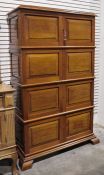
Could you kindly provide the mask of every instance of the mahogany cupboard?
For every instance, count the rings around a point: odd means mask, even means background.
[[[94,53],[95,43],[94,38],[95,28],[95,18],[94,14],[89,14],[73,13],[63,10],[29,6],[19,6],[18,8],[9,13],[8,18],[10,33],[10,43],[11,65],[12,75],[11,84],[17,89],[16,96],[16,137],[21,168],[24,170],[30,168],[34,159],[52,152],[89,140],[93,143],[98,143],[99,141],[93,133],[93,96],[94,88],[93,90],[94,82]]]

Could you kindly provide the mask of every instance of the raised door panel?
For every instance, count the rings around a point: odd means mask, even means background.
[[[1,147],[6,147],[7,145],[7,129],[6,122],[7,124],[7,119],[5,115],[5,112],[0,111],[0,125],[1,123],[0,127],[0,131],[1,137],[0,135],[1,139],[0,137],[1,141],[0,139],[1,143]]]
[[[93,57],[94,55],[93,50],[84,49],[84,50],[78,49],[80,50],[75,50],[67,51],[66,54],[66,67],[65,71],[66,73],[65,79],[71,79],[80,78],[89,77],[93,76],[94,72],[93,63],[94,65],[93,61]]]
[[[80,82],[72,83],[68,84],[66,87],[66,110],[69,110],[76,109],[89,106],[93,104],[93,82],[91,81],[78,81]]]
[[[24,52],[22,59],[23,79],[23,83],[29,84],[30,83],[42,83],[56,81],[60,80],[62,77],[62,68],[61,70],[62,64],[62,56],[60,52],[58,51],[52,51],[54,50],[48,51],[44,51],[45,50],[41,51],[28,51]]]
[[[15,119],[14,121],[15,115],[14,110],[8,110],[10,111],[6,111],[5,114],[5,119],[6,123],[5,128],[6,133],[5,133],[7,136],[7,140],[6,138],[7,144],[7,145],[11,145],[15,144]]]
[[[37,152],[45,150],[52,146],[56,146],[59,142],[60,143],[62,138],[61,133],[62,132],[60,126],[60,117],[56,117],[56,118],[47,119],[41,120],[29,125],[27,128],[28,132],[29,139],[28,150],[31,152]]]
[[[31,46],[47,46],[52,45],[56,46],[59,45],[60,41],[60,34],[59,30],[60,26],[60,21],[59,16],[53,16],[42,14],[44,15],[39,14],[35,15],[26,15],[25,13],[24,20],[24,37],[23,44],[25,44]]]
[[[29,118],[27,119],[41,117],[43,116],[52,114],[57,113],[61,111],[61,88],[58,86],[49,86],[51,87],[46,87],[34,88],[27,90],[24,92],[24,98],[25,100],[24,105],[24,109],[25,117]]]
[[[13,93],[8,93],[6,94],[5,95],[5,108],[13,107],[14,105],[14,100]]]
[[[94,18],[92,17],[93,18],[87,17],[86,18],[79,16],[80,17],[76,16],[77,17],[70,17],[66,18],[66,33],[64,37],[66,45],[80,45],[84,46],[89,45],[94,45]]]
[[[92,110],[87,110],[79,112],[78,112],[71,114],[67,115],[66,118],[66,139],[69,140],[77,139],[85,136],[92,133],[93,132],[92,129],[93,124],[92,113],[93,113]]]
[[[15,127],[14,114],[14,110],[8,110],[10,111],[0,112],[0,118],[1,122],[0,131],[1,129],[0,133],[1,141],[0,139],[1,143],[2,148],[3,147],[10,146],[15,144]]]

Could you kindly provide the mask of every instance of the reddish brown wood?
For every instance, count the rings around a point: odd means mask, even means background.
[[[94,145],[100,143],[100,140],[99,139],[95,137],[96,138],[91,139],[91,143]]]
[[[68,50],[68,48],[64,53],[64,54],[66,58],[64,61],[64,73],[65,71],[64,80],[65,78],[67,79],[80,78],[84,78],[89,76],[93,76],[94,74],[94,51],[95,50],[91,49],[86,48],[88,49],[75,48],[77,49],[72,49]]]
[[[94,64],[94,57],[95,23],[94,14],[76,14],[59,10],[38,7],[22,6],[9,14],[10,29],[12,23],[13,28],[10,32],[14,31],[17,38],[13,39],[13,34],[10,35],[11,44],[10,48],[11,56],[11,61],[12,75],[11,84],[17,89],[16,100],[17,98],[16,105],[17,106],[16,113],[16,134],[18,149],[20,160],[20,165],[22,169],[27,169],[31,167],[33,159],[68,147],[91,139],[94,141],[95,137],[93,133],[93,108]]]
[[[85,81],[80,81],[67,84],[66,83],[65,92],[65,96],[66,102],[65,100],[66,106],[66,110],[78,109],[78,108],[90,106],[94,103],[92,102],[93,96],[93,91],[92,87],[93,85],[93,81],[89,80]]]
[[[22,171],[28,170],[28,169],[32,168],[33,162],[34,161],[21,162],[20,160],[19,165]]]
[[[66,20],[65,22],[66,26],[65,37],[65,44],[68,45],[81,45],[79,46],[84,45],[94,45],[94,35],[92,34],[94,31],[94,17],[90,16],[91,17],[84,16],[84,17],[80,15],[81,16],[74,17],[76,16],[70,16],[70,17],[68,16],[64,19]],[[81,27],[78,27],[79,26]]]

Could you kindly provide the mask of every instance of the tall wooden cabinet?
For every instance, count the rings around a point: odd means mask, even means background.
[[[99,141],[93,133],[93,96],[94,88],[93,90],[94,82],[94,55],[95,43],[94,38],[95,28],[95,18],[94,14],[74,13],[62,10],[28,6],[21,6],[9,13],[8,19],[10,30],[10,49],[11,57],[12,77],[11,81],[13,86],[17,89],[16,96],[16,136],[18,148],[18,152],[20,157],[20,164],[23,170],[32,166],[33,159],[64,148],[89,140],[96,144]]]

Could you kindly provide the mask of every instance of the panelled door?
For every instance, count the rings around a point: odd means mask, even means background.
[[[24,70],[22,69],[24,71],[22,79],[22,82],[27,84],[36,83],[43,83],[47,82],[58,81],[62,79],[62,54],[60,50],[51,50],[53,49],[46,50],[40,49],[42,50],[33,50],[29,49],[26,51],[22,52],[22,58],[21,56],[22,62],[22,67],[24,67]]]
[[[65,66],[64,67],[64,79],[77,79],[82,78],[93,77],[94,73],[94,69],[93,65],[94,61],[94,49],[85,49],[79,48],[81,49],[68,49],[64,51],[63,60]]]
[[[87,110],[84,110],[79,112],[75,112],[72,114],[70,114],[66,115],[66,138],[67,142],[69,139],[69,141],[75,139],[76,139],[89,135],[93,132],[93,116],[92,118],[93,114],[91,113],[93,113],[91,109]]]
[[[62,45],[61,42],[62,32],[61,34],[62,29],[61,31],[62,26],[61,21],[61,17],[57,15],[42,14],[34,14],[36,13],[29,14],[29,13],[24,15],[22,23],[24,24],[23,33],[23,38],[22,43],[26,45],[33,46],[57,46]]]
[[[69,15],[71,16],[65,17],[65,21],[64,24],[65,22],[64,37],[65,45],[74,46],[89,46],[94,45],[94,35],[91,34],[94,32],[94,18],[87,16],[89,17],[77,16],[77,17],[73,15],[74,16]]]

